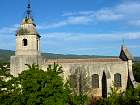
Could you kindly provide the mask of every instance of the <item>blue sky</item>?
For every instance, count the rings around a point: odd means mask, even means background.
[[[129,49],[131,53],[135,56],[140,56],[140,0],[32,0],[32,6],[33,16],[37,26],[38,31],[42,37],[41,38],[41,51],[44,52],[64,54],[71,54],[102,55],[115,55],[115,56],[119,55],[121,45],[124,38],[125,44]],[[21,22],[25,15],[25,11],[27,6],[27,0],[0,0],[0,14],[1,12],[0,21],[0,49],[4,49],[15,50],[15,32],[18,26]]]

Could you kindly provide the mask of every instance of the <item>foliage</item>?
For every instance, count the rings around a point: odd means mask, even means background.
[[[69,83],[71,88],[72,94],[71,99],[70,97],[70,101],[71,105],[87,105],[87,101],[88,99],[87,95],[85,95],[89,87],[88,80],[89,82],[88,71],[87,73],[84,67],[77,67],[74,72],[74,73],[71,74],[71,79],[69,79]]]
[[[67,101],[68,97],[68,91],[64,86],[62,77],[61,77],[58,75],[62,73],[62,67],[60,67],[56,64],[52,65],[49,65],[46,72],[42,71],[44,70],[39,69],[38,65],[27,66],[29,67],[29,70],[22,72],[22,73],[19,77],[22,88],[22,94],[24,95],[26,102],[27,103],[23,103],[29,105],[30,105],[34,103],[35,104],[53,105],[65,105]]]
[[[72,95],[70,98],[69,104],[72,105],[87,105],[87,101],[88,97],[85,95],[81,94],[79,95]]]
[[[48,65],[47,71],[40,69],[38,65],[32,64],[34,65],[28,65],[27,64],[28,68],[27,70],[22,72],[18,77],[12,77],[9,72],[9,66],[6,66],[6,64],[1,64],[0,67],[0,105],[88,105],[88,97],[84,94],[85,90],[84,89],[86,88],[78,88],[84,90],[79,90],[80,94],[73,94],[73,89],[68,87],[69,86],[68,82],[64,83],[63,81],[64,81],[62,77],[63,74],[62,67],[57,64],[54,63],[53,65]],[[95,104],[98,105],[140,105],[140,86],[135,89],[131,87],[130,87],[124,92],[120,92],[118,88],[111,88],[112,92],[110,93],[109,97],[102,99]],[[78,71],[76,75],[80,74],[81,75],[81,79],[77,79],[84,81],[84,82],[78,82],[81,83],[85,83],[86,79],[88,78],[83,78],[83,72]],[[7,78],[12,78],[8,81]]]
[[[119,92],[119,90],[117,89],[112,88],[111,91],[112,89],[112,91],[109,97],[103,99],[99,101],[96,105],[140,105],[140,87],[139,87],[135,89],[134,90],[131,86],[130,88],[125,91],[126,92]]]
[[[3,76],[7,77],[11,76],[10,73],[10,67],[9,63],[5,63],[1,62],[0,65],[0,78],[1,76],[5,77]]]
[[[12,88],[8,86],[10,86],[10,84],[8,80],[13,77],[10,75],[10,69],[8,63],[0,63],[0,104],[4,102],[5,103],[6,102],[6,98],[9,97],[9,94],[7,94],[11,92],[9,92],[9,88]]]
[[[10,63],[8,62],[0,61],[0,68],[4,67],[9,71],[11,70],[9,69],[10,67]],[[1,76],[1,72],[0,74]]]
[[[32,66],[28,65],[28,70],[22,72],[19,76],[14,78],[14,77],[8,82],[9,86],[7,86],[6,94],[5,95],[3,94],[0,95],[0,101],[2,105],[66,105],[68,102],[70,91],[66,84],[63,83],[63,80],[61,76],[60,75],[62,72],[62,67],[56,64],[48,66],[47,71],[44,71],[40,69],[38,65],[33,64]]]
[[[133,65],[133,71],[135,79],[137,82],[140,82],[140,62],[135,62]]]

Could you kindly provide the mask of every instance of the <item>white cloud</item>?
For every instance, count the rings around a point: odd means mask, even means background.
[[[85,11],[75,12],[71,12],[65,13],[61,16],[75,16],[80,15],[78,16],[83,15],[81,16],[85,15],[84,16],[86,15],[90,15],[95,13],[95,11],[91,11],[93,10],[89,11]]]
[[[133,20],[128,23],[134,26],[140,26],[140,20]]]
[[[71,16],[67,18],[67,19],[53,23],[46,25],[40,25],[36,28],[40,29],[43,29],[56,28],[68,25],[85,25],[93,21],[91,17],[92,16]]]
[[[86,24],[92,21],[91,16],[77,16],[75,17],[69,17],[68,20],[65,21],[69,24]]]
[[[139,26],[140,24],[140,16],[139,12],[140,8],[140,2],[133,0],[134,1],[124,2],[113,7],[109,7],[103,8],[100,9],[95,11],[96,10],[88,10],[69,12],[62,14],[63,20],[55,21],[51,23],[48,23],[44,25],[37,25],[37,28],[43,30],[53,28],[57,28],[69,25],[86,25],[95,23],[99,22],[103,22],[107,21],[108,22],[117,21],[117,22],[121,21],[121,23],[126,24],[126,23],[132,25]],[[3,33],[8,30],[9,32],[14,31],[17,29],[10,27],[12,28],[8,28],[0,29],[0,33]],[[14,26],[17,27],[17,25]],[[53,21],[52,19],[51,21]]]
[[[114,11],[107,9],[103,9],[105,10],[101,10],[97,12],[96,12],[95,16],[96,14],[96,19],[100,21],[112,21],[119,20],[123,19],[124,16],[122,14],[118,14],[114,13]]]
[[[128,33],[126,34],[125,32],[124,37],[126,39],[128,39],[132,40],[136,39],[140,39],[140,32],[132,32],[134,33],[130,32],[132,33]]]
[[[86,52],[91,51],[89,52],[94,51],[95,52],[100,51],[104,51],[110,49],[116,49],[114,47],[110,46],[111,47],[107,46],[102,47],[104,46],[99,47],[98,45],[98,47],[94,48],[96,47],[92,48],[94,47],[84,47],[76,48],[72,48],[62,49],[70,52],[78,52],[82,51]]]
[[[113,21],[119,21],[123,22],[123,24],[137,25],[135,26],[139,25],[140,22],[138,21],[134,21],[140,19],[139,8],[140,10],[140,2],[132,1],[134,2],[130,1],[132,2],[124,2],[121,4],[119,4],[113,7],[103,8],[99,9],[101,10],[93,11],[94,10],[87,11],[71,12],[65,13],[61,16],[65,16],[63,17],[66,19],[46,25],[38,27],[40,29],[56,28],[59,27],[70,25],[85,25],[93,23],[106,21],[108,22]]]
[[[138,8],[140,8],[140,3],[123,3],[125,4],[121,4],[111,8],[103,8],[99,10],[95,11],[92,10],[88,11],[83,11],[67,13],[63,14],[64,17],[65,15],[65,19],[63,20],[61,20],[57,22],[53,22],[49,24],[45,25],[38,25],[37,28],[40,29],[56,28],[69,25],[85,25],[90,24],[94,22],[101,21],[101,22],[104,21],[110,21],[123,20],[123,19],[127,20],[128,17],[133,17],[128,15],[131,13],[132,15],[132,13],[134,14],[138,14]],[[18,25],[16,24],[11,27],[7,27],[0,29],[0,33],[9,32],[9,33],[15,31],[17,29]],[[128,11],[129,9],[130,11],[130,12]],[[126,19],[124,18],[127,17]],[[137,23],[136,26],[138,23],[137,21]],[[132,25],[132,22],[131,23]]]
[[[17,29],[18,25],[17,24],[7,27],[0,28],[0,35],[10,34],[14,34]]]
[[[140,2],[134,2],[136,1],[132,2],[133,1],[130,2],[126,2],[119,5],[114,8],[114,11],[118,13],[121,13],[127,15],[140,15],[138,14],[139,12],[140,6]]]
[[[140,46],[140,45],[129,45],[128,48],[137,49],[138,48],[139,50]]]
[[[47,33],[48,38],[63,40],[70,41],[80,41],[78,40],[83,41],[92,41],[90,40],[95,41],[93,40],[100,41],[109,41],[118,40],[122,40],[124,38],[126,40],[131,40],[140,39],[140,32],[128,33],[119,33],[107,34],[103,34],[89,33],[91,34],[83,33],[70,33],[60,32],[57,32],[53,33]]]
[[[132,1],[128,2],[124,2],[111,8],[104,8],[100,10],[96,11],[96,13],[95,13],[97,17],[96,16],[97,20],[104,21],[110,21],[123,20],[124,25],[126,23],[131,23],[131,21],[134,21],[140,19],[140,13],[139,15],[140,6],[140,2]]]
[[[131,49],[139,48],[139,43],[138,45],[137,40],[140,40],[140,32],[136,32],[122,33],[110,33],[106,34],[90,33],[76,33],[68,32],[70,33],[64,32],[55,32],[51,33],[46,33],[46,40],[42,40],[44,41],[44,45],[43,49],[47,47],[45,47],[46,45],[50,48],[47,48],[47,52],[49,49],[49,52],[65,53],[80,54],[98,54],[102,55],[103,54],[108,55],[112,54],[112,50],[117,54],[119,53],[120,45],[122,44],[122,40],[125,39],[125,44],[130,45],[127,47]],[[136,39],[136,44],[135,42]]]
[[[73,51],[88,51],[97,50],[97,48],[92,48],[88,47],[90,48],[85,47],[87,48],[78,48],[70,49],[66,49],[64,50]]]

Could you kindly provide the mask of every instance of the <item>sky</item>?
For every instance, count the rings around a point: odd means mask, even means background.
[[[129,51],[131,52],[133,56],[140,56],[140,0],[31,0],[32,10],[33,17],[37,26],[37,29],[41,36],[41,52],[55,53],[60,54],[66,54],[89,55],[97,55],[118,56],[120,52],[121,46],[123,44],[128,47]],[[15,41],[16,37],[15,34],[18,27],[22,20],[25,16],[25,12],[27,7],[27,0],[1,0],[0,3],[0,49],[15,50]],[[124,44],[123,42],[124,39]]]

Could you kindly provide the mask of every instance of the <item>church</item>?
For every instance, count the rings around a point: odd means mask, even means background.
[[[136,84],[133,74],[132,70],[133,58],[129,51],[127,47],[123,45],[121,46],[120,55],[120,56],[113,58],[97,58],[77,59],[48,59],[43,57],[40,52],[40,41],[41,35],[37,32],[36,27],[36,23],[35,25],[34,20],[31,14],[31,5],[29,2],[28,5],[25,18],[22,21],[16,33],[16,48],[15,55],[10,57],[10,72],[14,77],[18,76],[22,71],[27,69],[26,65],[24,64],[31,64],[35,63],[39,65],[43,70],[47,70],[48,65],[50,64],[54,64],[54,62],[61,65],[63,68],[63,76],[64,80],[68,80],[70,79],[75,81],[73,84],[75,89],[80,88],[79,86],[80,86],[84,89],[87,88],[88,90],[87,92],[89,95],[103,97],[107,97],[111,91],[111,87],[115,87],[119,89],[124,92],[127,87],[128,80],[131,80],[132,83],[135,88]],[[80,80],[79,82],[80,78],[83,83],[82,86],[80,84]]]

